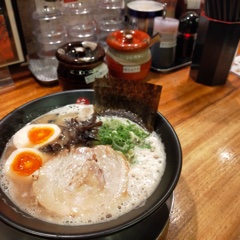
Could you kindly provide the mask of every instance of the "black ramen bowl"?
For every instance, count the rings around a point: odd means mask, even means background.
[[[148,220],[150,229],[144,229],[144,226],[141,227],[142,231],[152,231],[151,228],[158,225],[155,220],[157,214],[161,209],[160,218],[163,213],[165,204],[172,196],[180,176],[182,164],[182,156],[181,147],[177,136],[174,130],[168,121],[159,113],[158,113],[155,125],[155,130],[161,137],[164,144],[167,157],[167,162],[165,172],[159,185],[153,194],[147,200],[144,206],[138,208],[114,220],[108,222],[90,225],[72,226],[59,225],[46,222],[36,219],[23,212],[11,202],[4,192],[0,188],[0,220],[11,228],[27,234],[33,237],[48,239],[112,239],[143,239],[136,237],[137,231],[136,226]],[[69,104],[75,103],[83,98],[87,98],[92,103],[94,103],[94,94],[93,90],[72,90],[50,95],[32,101],[16,109],[0,121],[0,154],[1,156],[5,147],[12,135],[26,124],[35,118],[53,109]],[[126,237],[131,235],[131,237]]]

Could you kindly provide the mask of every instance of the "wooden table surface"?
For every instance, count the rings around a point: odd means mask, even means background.
[[[230,74],[225,85],[212,87],[199,84],[193,81],[189,76],[190,66],[168,73],[158,73],[150,72],[148,78],[149,82],[163,86],[161,98],[158,110],[166,117],[175,129],[181,143],[183,154],[183,164],[181,176],[174,192],[174,206],[170,218],[170,222],[167,240],[211,240],[215,239],[220,240],[229,240],[240,239],[240,78],[234,74]],[[0,90],[0,119],[16,108],[27,102],[39,97],[56,92],[62,91],[61,86],[47,87],[43,87],[36,83],[32,76],[27,74],[13,74],[14,82],[14,86]]]

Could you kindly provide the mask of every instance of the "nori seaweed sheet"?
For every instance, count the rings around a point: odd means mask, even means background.
[[[161,94],[162,86],[142,82],[138,81],[128,80],[124,80],[107,77],[103,78],[95,79],[94,86],[94,100],[95,112],[100,115],[111,114],[126,117],[140,124],[141,120],[143,124],[149,131],[153,131],[155,121]]]

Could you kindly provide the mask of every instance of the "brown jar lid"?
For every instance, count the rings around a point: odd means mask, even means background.
[[[105,56],[105,52],[103,48],[98,44],[94,42],[86,41],[78,41],[76,42],[70,42],[63,45],[57,49],[56,53],[56,57],[60,62],[73,65],[85,65],[95,63],[103,60]]]
[[[106,41],[109,47],[110,47],[117,50],[126,51],[131,51],[144,49],[150,46],[150,36],[146,33],[142,31],[136,30],[119,30],[113,32],[108,35]]]

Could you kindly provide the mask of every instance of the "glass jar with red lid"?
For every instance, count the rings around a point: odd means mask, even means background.
[[[109,34],[106,41],[108,46],[106,53],[106,62],[108,66],[109,74],[113,77],[121,79],[134,80],[144,80],[149,72],[151,65],[151,52],[149,48],[151,40],[150,36],[146,33],[138,30],[119,30]]]

